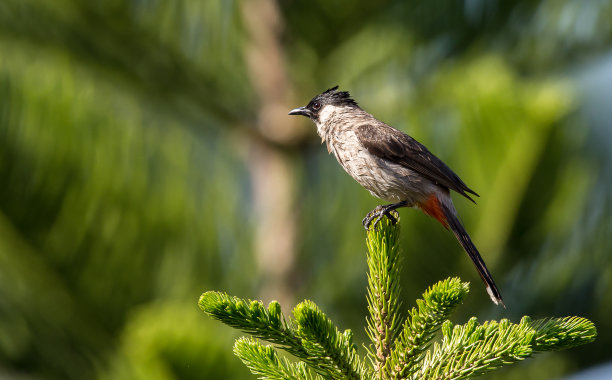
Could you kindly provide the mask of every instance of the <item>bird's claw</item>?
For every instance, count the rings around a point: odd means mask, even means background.
[[[394,226],[397,222],[399,215],[395,209],[383,206],[378,206],[373,210],[371,211],[363,218],[362,223],[365,229],[368,231],[373,220],[374,225],[374,229],[376,229],[376,225],[379,223],[383,216],[387,216],[387,217],[391,222]]]

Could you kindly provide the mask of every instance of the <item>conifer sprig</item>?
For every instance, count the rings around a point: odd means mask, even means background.
[[[369,357],[376,373],[380,373],[390,355],[391,349],[401,327],[400,275],[401,270],[399,248],[399,223],[393,224],[388,218],[384,218],[375,226],[370,227],[366,241],[368,250],[367,258],[368,270],[368,289],[367,296],[369,316],[367,320],[367,333],[373,345],[368,348]],[[399,221],[399,215],[395,216]]]
[[[566,317],[564,318],[541,319],[530,323],[531,327],[537,331],[537,335],[534,344],[534,351],[543,352],[541,351],[560,350],[567,349],[594,341],[597,335],[597,331],[595,325],[590,321],[585,318],[577,317]],[[530,317],[522,317],[526,321],[530,321]]]
[[[410,311],[408,317],[404,323],[402,331],[392,353],[392,358],[384,369],[387,378],[398,379],[406,378],[417,369],[415,365],[422,357],[435,333],[452,312],[463,300],[469,291],[469,284],[461,282],[459,278],[449,278],[433,285],[424,293],[422,299],[417,300],[417,306]]]
[[[565,349],[593,341],[597,334],[594,324],[587,319],[574,317],[534,320],[524,316],[518,324],[505,320],[479,323],[475,317],[462,325],[453,325],[448,319],[452,311],[461,303],[468,293],[470,285],[457,278],[449,278],[431,286],[408,313],[408,318],[402,319],[400,311],[400,293],[399,226],[384,218],[377,226],[369,230],[367,237],[368,257],[368,303],[367,332],[372,342],[368,350],[369,367],[357,354],[351,330],[341,332],[323,312],[311,301],[304,301],[295,307],[291,317],[285,319],[277,302],[271,302],[266,309],[261,301],[244,300],[219,292],[206,292],[200,297],[199,306],[208,315],[228,325],[271,343],[276,347],[266,346],[252,338],[241,338],[236,341],[234,352],[254,374],[263,379],[300,379],[307,380],[332,379],[467,379],[531,356],[536,352]],[[297,358],[297,363],[278,356],[276,348],[284,349]],[[442,339],[430,346],[435,334],[441,328]]]
[[[294,319],[287,322],[283,317],[280,306],[277,302],[271,302],[266,310],[261,301],[245,300],[219,292],[208,291],[200,297],[199,306],[208,315],[230,326],[272,343],[300,359],[318,373],[332,379],[361,379],[366,372],[366,368],[357,355],[350,330],[340,333],[335,326],[315,304],[310,301],[305,301],[297,305],[293,311]],[[255,357],[252,345],[242,343],[233,350],[248,350],[242,356],[238,355],[253,372],[261,375],[261,368],[248,360]],[[273,373],[281,373],[278,366],[274,366]]]
[[[293,312],[297,328],[296,335],[302,340],[302,344],[309,356],[319,359],[314,367],[316,371],[327,378],[340,379],[360,379],[365,377],[365,368],[357,354],[353,340],[352,330],[346,330],[343,334],[338,330],[330,319],[311,301],[304,301],[296,306]]]
[[[536,321],[532,323],[530,317],[523,317],[520,323],[514,324],[503,318],[500,322],[488,321],[480,325],[474,316],[469,322],[461,326],[454,326],[447,320],[442,327],[443,338],[441,344],[435,344],[433,350],[428,351],[418,370],[410,377],[414,379],[433,378],[456,379],[466,379],[495,369],[503,365],[519,361],[531,356],[534,352],[548,350],[559,350],[590,342],[595,339],[596,331],[594,324],[586,319],[573,317]]]
[[[270,346],[265,346],[253,338],[248,338],[242,337],[237,340],[234,346],[234,352],[249,369],[252,373],[261,377],[261,378],[278,380],[285,379],[310,380],[322,380],[323,377],[311,373],[306,366],[304,362],[292,363],[285,358],[279,358],[274,348]]]
[[[266,309],[261,301],[244,300],[221,292],[209,291],[201,295],[198,306],[208,315],[230,326],[259,338],[275,344],[298,357],[307,359],[308,355],[302,346],[299,338],[295,336],[294,330],[284,319],[279,302],[272,301]]]

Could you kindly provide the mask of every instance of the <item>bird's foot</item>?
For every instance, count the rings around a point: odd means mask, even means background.
[[[374,210],[370,211],[362,221],[363,226],[368,231],[372,222],[375,230],[378,223],[379,223],[383,216],[387,216],[387,217],[393,224],[397,223],[399,216],[398,212],[394,209],[396,208],[390,206],[396,206],[395,204],[385,206],[381,205],[377,206]]]

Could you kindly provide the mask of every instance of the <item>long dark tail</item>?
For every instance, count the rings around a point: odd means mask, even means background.
[[[471,240],[471,239],[456,215],[456,212],[452,208],[452,204],[450,207],[441,202],[440,205],[448,226],[452,231],[474,264],[482,280],[486,284],[486,289],[491,299],[495,304],[505,306],[499,291],[479,252]]]

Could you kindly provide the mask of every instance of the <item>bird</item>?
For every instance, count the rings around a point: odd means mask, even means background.
[[[439,222],[446,230],[450,229],[475,266],[486,287],[487,293],[495,304],[505,306],[500,293],[480,254],[460,220],[451,198],[450,191],[454,191],[475,203],[472,197],[479,195],[467,186],[445,163],[433,154],[423,145],[410,136],[386,124],[361,108],[347,91],[338,91],[337,85],[314,97],[307,105],[290,111],[288,115],[301,115],[309,118],[315,123],[318,134],[327,145],[328,153],[333,154],[345,171],[374,196],[390,203],[378,206],[366,215],[362,222],[367,231],[373,223],[374,229],[383,216],[387,216],[393,223],[397,221],[393,214],[401,207],[409,207],[419,209]]]

